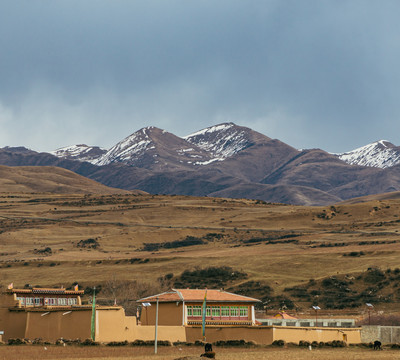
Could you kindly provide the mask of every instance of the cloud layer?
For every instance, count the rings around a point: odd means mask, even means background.
[[[219,122],[231,121],[251,128],[300,148],[319,147],[329,151],[345,151],[382,138],[387,139],[399,145],[400,83],[399,59],[400,55],[400,24],[396,16],[400,11],[400,3],[396,1],[289,1],[227,0],[194,2],[183,0],[160,1],[96,0],[25,1],[16,0],[2,5],[0,17],[0,146],[23,145],[43,151],[81,142],[108,147],[143,126],[155,125],[181,136]]]

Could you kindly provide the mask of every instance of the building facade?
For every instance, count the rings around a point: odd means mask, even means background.
[[[170,291],[137,300],[142,306],[140,319],[142,325],[155,325],[157,299],[158,300],[159,312],[158,324],[162,325],[178,325],[185,326],[202,324],[202,312],[204,301],[206,304],[206,312],[205,317],[206,325],[231,325],[250,326],[255,324],[255,316],[254,305],[261,301],[257,299],[227,292],[222,290],[196,289],[173,289]]]
[[[81,305],[81,296],[85,291],[76,289],[74,290],[67,290],[63,288],[36,288],[16,289],[12,288],[6,290],[7,294],[11,295],[16,302],[15,306],[20,307],[33,307],[56,306],[62,306],[60,307],[68,306]]]

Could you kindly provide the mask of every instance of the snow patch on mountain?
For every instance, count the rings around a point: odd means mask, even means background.
[[[121,141],[115,145],[110,149],[101,157],[95,161],[95,165],[107,165],[111,163],[118,162],[131,163],[141,156],[145,151],[151,150],[155,148],[153,143],[148,133],[154,127],[146,127],[132,134]]]
[[[210,153],[213,159],[203,162],[196,162],[197,165],[205,165],[215,161],[221,161],[236,154],[237,153],[250,145],[251,143],[248,136],[248,129],[239,127],[232,123],[225,123],[213,126],[212,126],[183,137],[183,139]]]
[[[365,166],[382,168],[386,168],[391,167],[400,163],[400,148],[394,145],[386,140],[382,140],[369,144],[346,153],[334,154],[347,163],[353,165]]]
[[[60,158],[68,159],[73,160],[84,161],[92,163],[96,162],[98,158],[104,154],[108,150],[95,146],[88,146],[84,144],[74,145],[60,148],[49,152],[51,154]]]

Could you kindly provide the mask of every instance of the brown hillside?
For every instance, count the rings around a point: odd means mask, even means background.
[[[105,289],[117,281],[137,281],[147,283],[149,288],[165,289],[175,285],[221,287],[266,299],[277,299],[281,296],[290,298],[299,308],[308,308],[311,301],[310,294],[326,279],[331,277],[365,279],[368,274],[360,277],[369,268],[393,269],[400,268],[400,200],[376,201],[351,205],[346,204],[327,207],[292,206],[239,199],[203,198],[176,196],[126,195],[91,195],[19,194],[3,194],[0,198],[0,246],[0,282],[4,285],[14,281],[15,286],[34,285],[69,285],[76,280],[81,286],[100,285]],[[397,277],[386,276],[378,287],[373,301],[377,309],[390,310],[400,302],[399,295],[395,284]],[[208,272],[210,279],[203,276],[200,283],[185,279],[185,272],[206,268],[217,268]],[[351,305],[363,303],[362,291],[371,291],[362,284],[355,283],[349,286],[358,298]],[[307,297],[304,301],[291,290],[309,283],[312,278],[316,285],[308,289]],[[238,273],[239,278],[224,275]]]
[[[71,171],[56,167],[40,166],[11,167],[5,166],[0,166],[0,188],[2,192],[8,192],[12,193],[19,192],[24,192],[28,193],[37,192],[48,192],[56,194],[64,194],[69,193],[84,194],[88,193],[99,194],[107,194],[130,193],[124,190],[111,188],[79,175]]]
[[[380,194],[376,194],[367,196],[354,198],[342,202],[339,204],[352,204],[369,202],[373,201],[394,200],[400,199],[400,191],[397,191],[393,192],[389,192]]]

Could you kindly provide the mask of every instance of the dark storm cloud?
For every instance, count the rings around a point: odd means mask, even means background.
[[[400,26],[397,20],[400,4],[395,1],[290,1],[150,1],[89,1],[21,1],[3,2],[0,20],[0,146],[21,144],[44,150],[80,142],[109,146],[140,127],[154,125],[182,135],[219,122],[232,121],[249,127],[298,147],[319,147],[332,151],[343,151],[382,138],[400,143],[395,134],[399,132],[399,84]]]

